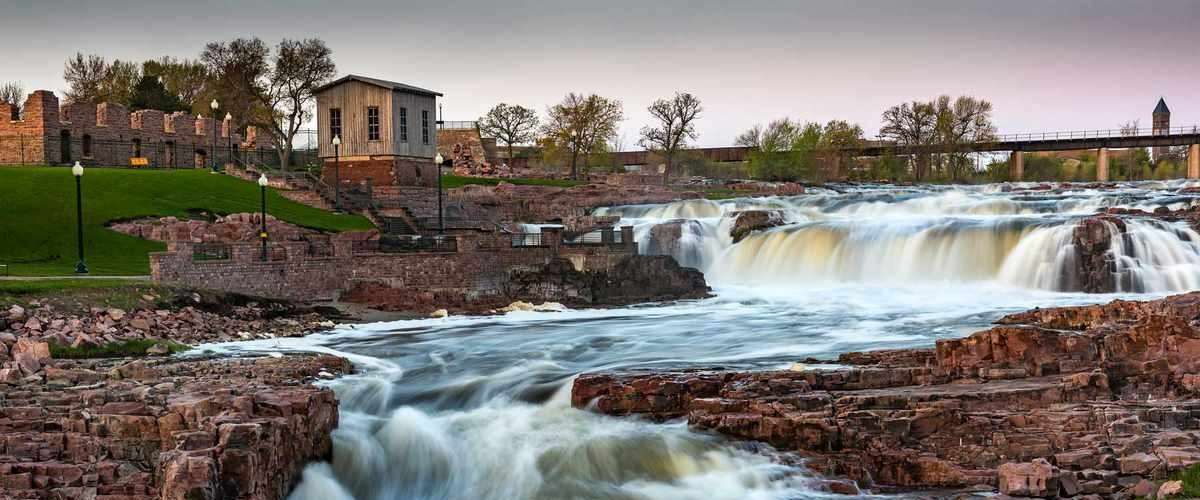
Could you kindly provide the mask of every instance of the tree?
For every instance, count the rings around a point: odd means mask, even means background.
[[[178,111],[190,111],[191,106],[180,100],[178,96],[168,91],[158,76],[144,75],[135,87],[130,102],[130,110],[134,111],[138,110],[149,109],[159,110],[165,113],[172,113]]]
[[[147,76],[153,76],[159,79],[165,89],[190,109],[197,110],[196,106],[203,106],[207,109],[208,101],[200,98],[209,87],[209,79],[208,68],[200,61],[185,59],[180,60],[169,56],[165,56],[157,60],[148,60],[143,63],[143,74]]]
[[[969,96],[961,96],[952,100],[947,94],[938,97],[933,104],[936,116],[936,141],[948,152],[940,157],[945,164],[945,171],[951,180],[960,180],[972,166],[968,156],[970,144],[994,140],[996,129],[991,120],[992,106],[990,102]]]
[[[63,77],[69,87],[66,93],[67,101],[73,103],[92,103],[111,102],[129,106],[134,90],[142,75],[140,67],[135,63],[118,60],[108,63],[102,56],[92,55],[86,57],[78,52],[74,57],[68,59],[65,64]]]
[[[917,149],[931,145],[936,139],[937,118],[934,104],[917,101],[894,106],[885,111],[882,116],[883,125],[880,130],[880,137],[894,141],[899,146]],[[929,155],[920,151],[916,152],[917,164],[914,170],[914,178],[919,181],[925,177],[929,164]]]
[[[299,129],[312,115],[309,105],[314,99],[314,90],[331,79],[336,73],[330,50],[321,39],[290,40],[284,38],[276,48],[273,57],[270,49],[258,38],[209,43],[201,57],[215,79],[216,93],[225,99],[225,109],[246,124],[255,126],[267,132],[278,153],[281,169],[289,168],[293,140]]]
[[[22,107],[26,96],[24,86],[20,82],[12,81],[8,82],[0,83],[0,103],[4,103],[11,106],[12,113],[11,120],[20,120]],[[1,116],[0,119],[5,119]]]
[[[543,127],[544,134],[555,143],[566,149],[569,153],[572,179],[578,179],[578,160],[581,154],[587,159],[592,153],[604,150],[608,141],[616,135],[617,125],[623,118],[622,106],[620,101],[591,94],[586,96],[572,92],[566,95],[562,102],[548,108],[548,121]]]
[[[492,137],[498,138],[506,145],[509,162],[513,157],[513,144],[531,143],[536,137],[536,133],[539,121],[535,110],[518,105],[509,105],[505,103],[500,103],[494,107],[483,117],[478,121],[480,131]]]
[[[66,101],[74,103],[88,103],[99,102],[103,95],[103,91],[108,65],[102,56],[90,55],[86,57],[81,53],[77,53],[73,58],[69,58],[65,64],[63,78],[67,82]]]
[[[697,136],[694,123],[703,109],[699,99],[692,94],[676,92],[672,99],[660,99],[653,102],[647,109],[651,115],[659,123],[654,127],[645,126],[641,130],[640,146],[646,149],[661,154],[665,161],[665,168],[662,177],[663,186],[667,184],[675,166],[675,160],[680,150],[684,148],[689,140],[694,140]]]
[[[736,141],[739,145],[750,148],[748,168],[754,178],[774,181],[817,180],[815,174],[818,154],[821,148],[823,129],[821,125],[816,123],[807,123],[802,125],[787,118],[770,122],[765,128],[760,125],[756,125],[739,136]]]
[[[820,148],[823,152],[823,158],[829,164],[824,177],[838,179],[843,177],[843,164],[847,158],[854,158],[857,151],[863,148],[863,131],[861,126],[841,120],[832,120],[824,126],[821,136]]]

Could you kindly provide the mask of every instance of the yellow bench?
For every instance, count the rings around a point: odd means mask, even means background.
[[[132,157],[130,160],[130,165],[134,167],[140,167],[149,166],[150,163],[148,158],[144,157]]]

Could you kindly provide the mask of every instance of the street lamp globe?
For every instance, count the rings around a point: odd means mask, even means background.
[[[260,176],[257,181],[259,186],[264,188],[268,186],[268,180],[265,174],[260,174]]]
[[[228,121],[232,120],[232,117],[230,113],[227,113],[224,118],[227,122]]]
[[[84,168],[79,161],[76,161],[72,169],[72,174],[76,177],[81,177],[84,172]]]
[[[214,111],[214,112],[219,108],[219,104],[217,100],[213,99],[210,104],[211,109],[215,110]],[[214,115],[215,117],[215,112]]]
[[[444,160],[443,156],[439,153],[438,153],[435,158],[435,163],[440,166],[444,161]]]
[[[340,136],[335,135],[332,140],[332,145],[336,146],[340,146],[341,142]]]

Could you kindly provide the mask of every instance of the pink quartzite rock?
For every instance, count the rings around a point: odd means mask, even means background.
[[[737,372],[718,370],[709,371],[590,373],[575,378],[571,404],[609,415],[637,415],[654,420],[685,419],[692,428],[765,443],[803,456],[811,469],[855,480],[860,487],[959,488],[989,485],[1010,496],[1117,495],[1132,491],[1154,494],[1154,482],[1200,462],[1200,368],[1200,311],[1200,291],[1144,302],[1118,300],[1099,305],[1033,310],[1001,318],[998,326],[962,338],[939,340],[935,348],[843,354],[837,361],[847,367],[834,370]]]

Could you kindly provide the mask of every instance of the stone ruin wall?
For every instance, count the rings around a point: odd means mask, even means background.
[[[152,166],[189,168],[201,166],[212,148],[214,122],[212,118],[198,117],[185,112],[165,113],[155,110],[128,111],[124,106],[115,103],[83,104],[61,103],[53,92],[39,89],[28,96],[19,120],[0,120],[0,164],[59,164],[64,157],[61,146],[64,131],[70,136],[70,159],[88,164],[120,166],[129,165],[139,143],[142,156],[148,158]],[[218,131],[218,151],[229,146],[231,124],[223,119]],[[252,127],[245,138],[233,133],[232,142],[240,148],[257,147]],[[0,117],[12,117],[12,106],[0,103]],[[90,151],[85,155],[85,135],[90,141]]]

